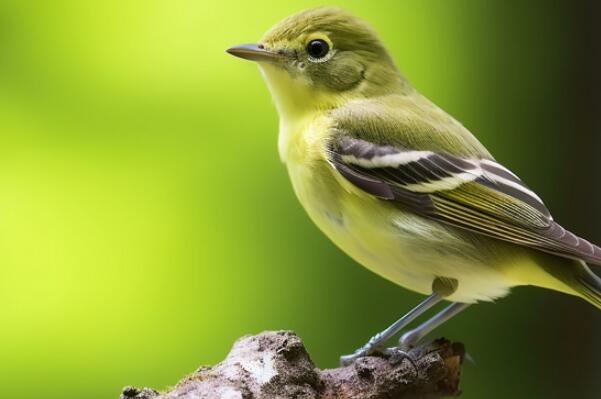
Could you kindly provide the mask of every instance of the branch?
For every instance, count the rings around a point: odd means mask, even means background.
[[[320,370],[315,367],[299,337],[291,331],[267,331],[254,336],[244,336],[237,341],[224,361],[212,367],[202,367],[179,382],[173,388],[162,394],[149,388],[139,389],[126,386],[119,399],[286,399],[291,398],[314,399],[387,398],[410,399],[428,399],[457,395],[461,366],[464,355],[463,345],[441,339],[412,349],[409,353],[411,359],[395,355],[387,357],[373,356],[361,358],[350,366]]]

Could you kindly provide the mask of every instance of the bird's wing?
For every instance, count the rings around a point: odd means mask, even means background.
[[[548,252],[565,257],[581,259],[591,263],[601,264],[601,249],[569,232],[554,221],[542,200],[513,173],[503,166],[488,157],[453,155],[444,151],[420,150],[403,147],[398,142],[393,145],[377,144],[363,137],[359,138],[347,131],[339,131],[331,136],[328,145],[329,160],[338,173],[363,191],[387,201],[392,201],[427,217],[465,229],[506,241]]]

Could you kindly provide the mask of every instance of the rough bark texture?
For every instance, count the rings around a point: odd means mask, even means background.
[[[120,399],[276,399],[334,399],[346,399],[437,398],[457,395],[461,366],[464,356],[464,346],[442,339],[417,347],[409,352],[410,358],[394,355],[386,357],[372,356],[361,358],[350,366],[320,370],[315,367],[299,337],[291,331],[267,331],[254,336],[245,336],[238,340],[225,360],[213,367],[202,367],[183,379],[163,394],[149,388],[139,389],[126,386],[121,395]]]

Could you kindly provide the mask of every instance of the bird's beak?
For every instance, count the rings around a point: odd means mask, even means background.
[[[226,52],[237,57],[253,61],[268,61],[272,62],[281,60],[284,58],[283,54],[273,51],[265,49],[262,45],[254,44],[243,44],[228,48]]]

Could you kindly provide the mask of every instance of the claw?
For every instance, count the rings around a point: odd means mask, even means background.
[[[396,347],[390,347],[392,348],[387,348],[382,352],[388,356],[389,356],[389,361],[393,364],[400,364],[403,360],[407,360],[411,364],[417,376],[419,372],[417,366],[413,357],[409,352],[405,351],[400,348]]]
[[[475,360],[474,358],[470,353],[466,352],[464,356],[464,359],[468,362],[474,365],[477,365]]]
[[[359,356],[354,355],[356,354],[352,354],[350,355],[346,355],[340,356],[339,362],[341,367],[345,367],[351,365]]]
[[[341,367],[345,367],[351,365],[356,360],[359,358],[367,356],[372,353],[368,351],[367,351],[362,348],[359,349],[353,353],[348,355],[344,355],[340,357],[340,363]]]
[[[387,349],[381,347],[377,345],[372,345],[368,344],[358,349],[353,353],[348,355],[344,355],[340,357],[340,365],[343,367],[351,365],[354,361],[360,358],[377,354],[386,354]]]

